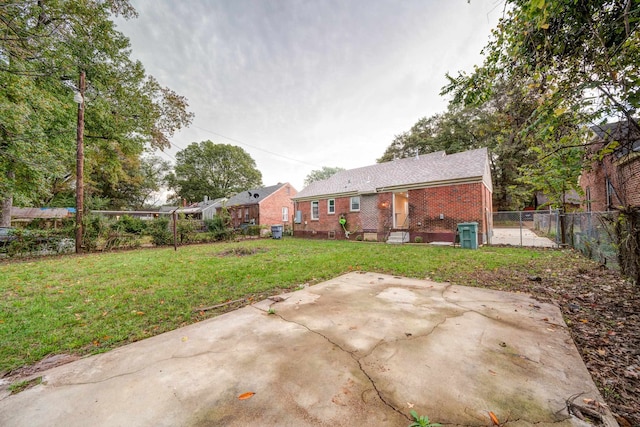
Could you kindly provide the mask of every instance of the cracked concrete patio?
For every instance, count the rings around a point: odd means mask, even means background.
[[[571,426],[590,425],[566,413],[566,399],[581,392],[581,397],[603,402],[575,347],[557,307],[537,302],[529,296],[370,273],[351,273],[326,282],[250,306],[96,356],[91,356],[41,373],[44,383],[0,400],[0,426],[111,426],[120,425],[173,426],[350,426],[355,425],[408,426],[410,409],[445,425],[472,426],[492,425],[489,410],[506,425]],[[240,401],[239,394],[254,391],[254,396]]]

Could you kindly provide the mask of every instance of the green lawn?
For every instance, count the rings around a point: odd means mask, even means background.
[[[534,274],[543,272],[547,263],[564,255],[560,251],[488,247],[477,250],[421,245],[392,245],[346,241],[318,241],[287,238],[282,240],[261,239],[239,242],[179,247],[177,253],[171,248],[141,250],[0,263],[0,374],[34,363],[51,354],[67,353],[84,354],[100,352],[216,315],[226,309],[203,311],[197,309],[245,297],[252,301],[307,283],[313,284],[353,270],[371,271],[473,285],[478,283],[478,272],[506,268]]]

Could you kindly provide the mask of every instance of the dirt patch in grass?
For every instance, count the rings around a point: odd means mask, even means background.
[[[474,279],[477,285],[486,288],[528,293],[540,301],[554,303],[559,306],[576,345],[591,375],[608,405],[622,427],[631,426],[640,426],[640,288],[621,277],[617,272],[606,269],[585,259],[568,259],[559,258],[549,261],[542,271],[536,271],[534,266],[517,271],[510,269],[499,269],[495,271],[479,271]],[[464,284],[462,280],[454,280],[459,284]]]
[[[259,253],[263,253],[269,250],[265,248],[240,246],[238,247],[234,247],[218,253],[217,256],[222,257],[226,257],[235,256],[237,257],[253,255]]]

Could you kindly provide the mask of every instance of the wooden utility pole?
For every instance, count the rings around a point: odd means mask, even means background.
[[[83,222],[84,200],[84,114],[85,102],[84,98],[85,90],[85,71],[81,70],[79,78],[79,84],[78,88],[80,97],[80,102],[78,102],[77,127],[77,147],[76,170],[76,216],[75,245],[76,253],[81,253],[83,244]]]

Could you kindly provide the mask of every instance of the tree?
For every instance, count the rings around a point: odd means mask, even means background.
[[[169,187],[175,192],[173,199],[182,199],[193,202],[202,200],[206,196],[212,198],[228,197],[239,192],[262,185],[262,173],[256,169],[256,163],[247,152],[239,147],[228,144],[214,144],[211,140],[193,143],[177,153],[174,174],[169,175],[168,180]]]
[[[493,38],[484,50],[486,60],[470,74],[460,73],[455,77],[448,76],[450,81],[444,92],[454,94],[454,102],[470,105],[483,105],[495,95],[496,81],[518,82],[538,103],[520,132],[538,142],[539,148],[529,179],[544,183],[544,174],[565,162],[568,150],[575,159],[575,149],[585,147],[585,128],[605,123],[610,119],[624,121],[633,134],[640,129],[635,114],[640,104],[640,1],[631,0],[507,0],[505,15],[494,32]],[[624,273],[640,282],[640,207],[627,205],[618,207],[624,234],[618,235],[621,256],[630,262],[622,262]],[[616,147],[631,150],[632,138],[622,141],[615,141]],[[569,175],[566,182],[567,186],[576,186],[574,176]],[[558,182],[542,185],[551,193]],[[599,154],[604,155],[613,148],[607,143]],[[618,187],[615,192],[625,193]]]
[[[131,177],[130,171],[146,148],[163,148],[169,146],[168,138],[177,130],[191,122],[192,116],[187,110],[186,100],[147,75],[140,63],[130,59],[129,40],[116,30],[110,18],[114,13],[129,18],[135,16],[135,11],[126,0],[89,0],[81,2],[58,1],[9,0],[3,3],[0,24],[0,84],[2,88],[0,115],[0,195],[2,202],[0,214],[4,223],[10,221],[9,213],[14,198],[24,204],[52,199],[51,184],[67,180],[74,167],[75,125],[76,106],[73,102],[69,86],[81,72],[86,73],[88,85],[85,95],[85,134],[87,175],[98,180],[89,182],[86,191],[101,198],[100,188],[112,188]],[[94,170],[96,165],[100,165],[100,174]]]
[[[497,210],[518,210],[529,204],[533,197],[534,191],[530,182],[523,180],[520,166],[530,161],[533,155],[528,149],[530,141],[521,134],[521,129],[533,108],[534,100],[530,99],[517,87],[510,86],[505,83],[490,101],[478,106],[465,106],[451,102],[446,112],[420,119],[409,131],[397,136],[379,161],[387,161],[408,156],[443,151],[449,154],[482,147],[488,148],[490,153],[490,161],[493,183],[493,203]]]
[[[307,186],[313,182],[318,181],[324,180],[329,178],[340,171],[344,171],[346,169],[339,167],[330,167],[324,166],[319,170],[314,170],[309,173],[306,177],[304,181],[304,185]]]

